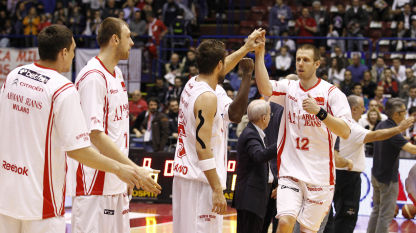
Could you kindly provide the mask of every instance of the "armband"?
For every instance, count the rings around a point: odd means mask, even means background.
[[[319,119],[322,121],[327,117],[328,114],[321,106],[320,110],[316,115],[318,118]]]
[[[209,158],[211,159],[199,160],[198,163],[199,168],[203,171],[212,170],[210,169],[215,169],[216,167],[216,163],[214,158]]]

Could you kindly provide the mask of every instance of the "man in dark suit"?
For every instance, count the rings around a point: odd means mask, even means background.
[[[237,175],[236,188],[233,201],[233,205],[237,210],[237,233],[257,233],[261,232],[271,189],[274,177],[271,171],[269,161],[277,155],[277,150],[276,143],[267,148],[265,146],[264,139],[265,135],[263,131],[269,124],[271,112],[269,103],[263,100],[255,100],[250,103],[247,110],[247,114],[250,121],[240,136],[237,145]]]
[[[284,108],[280,105],[269,101],[271,109],[271,118],[268,127],[264,131],[266,135],[264,140],[267,147],[272,145],[277,142],[277,140],[281,119],[283,112]],[[272,193],[270,193],[268,198],[269,198],[268,204],[266,210],[263,226],[262,233],[267,233],[270,223],[273,222],[272,233],[276,232],[278,220],[275,218],[276,214],[276,201],[275,197],[272,197]],[[275,156],[270,162],[271,167],[270,167],[274,177],[274,180],[272,184],[272,189],[275,189],[277,186],[277,156]]]

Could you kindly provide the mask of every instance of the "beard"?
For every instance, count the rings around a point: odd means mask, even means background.
[[[217,79],[218,77],[218,84],[223,84],[223,83],[225,79],[225,74],[218,74]]]
[[[122,46],[120,45],[122,44],[120,44],[117,50],[117,53],[120,60],[127,60],[129,57],[129,50],[123,50]]]

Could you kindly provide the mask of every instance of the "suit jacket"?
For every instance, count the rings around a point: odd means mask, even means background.
[[[238,140],[237,147],[237,178],[233,201],[233,207],[240,210],[246,210],[254,213],[263,219],[265,215],[270,192],[268,182],[268,174],[269,170],[268,165],[268,161],[277,156],[277,147],[275,143],[266,149],[257,130],[253,124],[250,121],[247,126],[243,131]]]
[[[152,120],[151,124],[152,136],[151,141],[152,139],[152,147],[155,152],[159,151],[163,151],[165,146],[167,143],[169,135],[169,121],[167,116],[163,113],[159,112],[154,112],[155,115]],[[147,124],[149,115],[146,115],[140,127],[140,130],[147,129]]]

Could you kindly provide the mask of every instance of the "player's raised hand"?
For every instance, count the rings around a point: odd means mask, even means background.
[[[239,63],[239,67],[243,73],[243,75],[249,75],[250,77],[250,79],[254,70],[254,63],[252,59],[250,58],[243,58]]]
[[[414,117],[410,117],[400,122],[399,126],[398,126],[401,132],[405,131],[408,128],[413,125],[415,120]]]
[[[212,212],[222,215],[225,214],[227,208],[227,204],[225,198],[221,189],[217,191],[213,191],[212,196],[212,201],[213,205]]]
[[[155,194],[160,194],[161,186],[150,176],[156,174],[157,174],[161,171],[148,168],[144,167],[136,166],[136,171],[139,177],[139,185],[136,185],[137,188],[142,188],[143,190],[151,192]]]
[[[315,99],[308,93],[308,98],[304,99],[302,103],[302,106],[305,111],[311,114],[316,115],[320,111],[320,107],[317,103]]]
[[[266,31],[264,29],[260,28],[259,29],[255,29],[248,37],[246,41],[244,46],[250,51],[253,51],[259,46],[263,43],[264,45],[265,41],[265,35]]]

